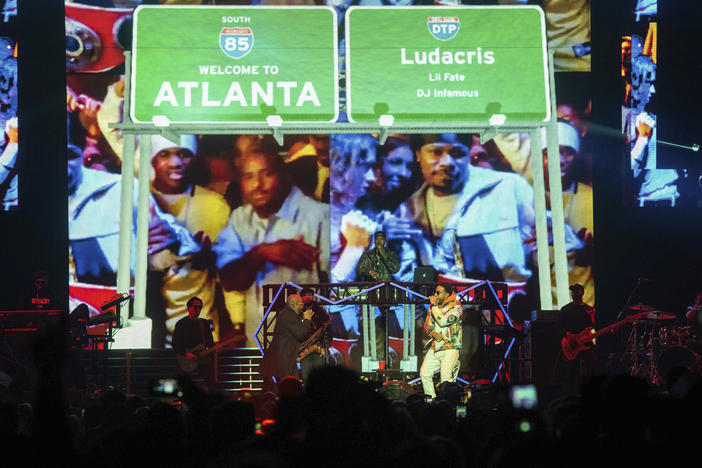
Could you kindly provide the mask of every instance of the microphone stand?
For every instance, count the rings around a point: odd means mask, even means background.
[[[623,362],[629,352],[635,361],[634,368],[639,368],[637,363],[638,357],[637,340],[636,336],[637,332],[635,323],[633,327],[626,339],[625,350],[621,355],[619,359],[619,363]],[[619,321],[625,309],[627,309],[641,284],[641,277],[639,277],[634,288],[630,294],[621,310],[619,312],[615,321]],[[620,345],[624,335],[619,333]]]
[[[628,298],[623,307],[619,312],[615,321],[619,321],[624,311],[625,310],[626,310],[639,287],[641,283],[641,278],[637,278],[637,282],[635,287],[632,291]]]

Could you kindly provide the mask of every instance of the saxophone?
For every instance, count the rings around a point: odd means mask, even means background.
[[[317,352],[323,356],[326,356],[330,343],[327,343],[326,330],[331,323],[331,317],[329,316],[326,322],[316,330],[304,341],[298,346],[298,351],[296,361],[299,362],[313,352]]]

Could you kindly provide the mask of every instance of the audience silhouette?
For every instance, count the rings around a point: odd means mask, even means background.
[[[307,467],[311,466],[376,467],[441,466],[445,468],[528,466],[587,466],[618,463],[649,465],[685,458],[697,434],[687,422],[698,421],[702,411],[702,382],[697,373],[683,369],[672,374],[665,387],[653,387],[644,381],[626,374],[596,376],[583,384],[580,396],[564,396],[541,402],[532,410],[512,406],[507,386],[497,383],[467,397],[462,386],[446,382],[439,386],[438,397],[430,403],[418,392],[402,400],[390,400],[352,370],[336,366],[316,369],[305,386],[296,377],[283,378],[275,392],[205,393],[186,377],[178,379],[184,395],[179,401],[146,395],[128,395],[117,389],[97,390],[83,401],[67,403],[63,379],[66,363],[66,342],[60,332],[51,332],[37,340],[32,351],[37,378],[32,404],[5,397],[0,405],[0,440],[5,458],[20,460],[28,467],[41,464],[114,467],[143,466],[192,467]]]

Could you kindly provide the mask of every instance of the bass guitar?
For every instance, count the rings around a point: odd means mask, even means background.
[[[608,326],[596,332],[593,327],[589,327],[578,333],[569,333],[568,331],[561,341],[561,347],[565,360],[570,361],[576,358],[581,351],[589,349],[592,345],[594,340],[598,337],[607,333],[613,332],[623,325],[634,321],[644,316],[644,312],[632,315],[622,320]]]
[[[212,353],[220,351],[223,348],[237,342],[241,342],[245,341],[246,337],[245,335],[236,335],[216,344],[215,346],[205,349],[204,344],[200,344],[192,348],[187,349],[185,354],[177,354],[177,362],[179,367],[183,372],[188,373],[194,372],[199,366],[201,359]],[[189,353],[196,355],[196,359],[189,359],[185,356]]]

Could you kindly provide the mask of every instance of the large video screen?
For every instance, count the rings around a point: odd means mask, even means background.
[[[509,314],[519,322],[530,318],[531,311],[539,308],[530,138],[528,134],[501,134],[482,145],[477,134],[430,134],[391,134],[382,145],[375,134],[286,134],[281,146],[269,135],[184,135],[177,144],[158,136],[140,137],[151,139],[150,183],[151,199],[148,264],[147,314],[152,321],[152,348],[169,347],[175,322],[187,315],[186,301],[194,295],[204,300],[203,316],[213,321],[215,342],[244,331],[247,347],[256,347],[254,336],[264,314],[262,287],[267,284],[360,281],[357,269],[362,252],[373,246],[373,234],[381,229],[401,262],[394,280],[413,281],[417,267],[433,266],[442,281],[495,280],[509,283]],[[72,307],[85,302],[96,316],[101,303],[116,293],[116,283],[123,135],[108,124],[122,120],[125,87],[123,63],[113,56],[81,56],[67,39],[67,110],[69,194],[70,288]],[[590,90],[580,82],[568,85],[584,73],[559,73],[556,81],[565,83],[558,95],[559,138],[570,282],[585,285],[587,303],[594,304],[591,145],[587,123],[591,110]],[[73,3],[66,6],[67,35],[85,42],[99,37],[113,51],[124,47],[119,27],[129,20],[130,9],[100,8]],[[354,364],[351,350],[360,338],[359,313],[354,306],[332,308],[333,355],[341,362]],[[587,1],[580,6],[587,9],[587,37],[576,39],[588,45],[574,70],[589,70],[589,6]],[[389,325],[389,336],[402,337],[404,314],[393,310]],[[418,306],[416,321],[421,322],[425,310]]]
[[[626,187],[629,193],[625,193],[627,205],[636,202],[640,206],[647,204],[663,202],[673,207],[676,199],[680,196],[677,188],[678,172],[672,169],[661,169],[657,162],[657,128],[655,87],[658,41],[656,15],[657,11],[656,2],[637,2],[650,4],[647,9],[635,10],[635,21],[631,34],[622,37],[622,74],[624,78],[625,92],[622,107],[622,131],[626,137],[630,159],[627,174],[628,183]]]
[[[16,34],[17,0],[6,0],[0,3],[0,125],[4,132],[0,140],[0,211],[13,211],[19,208],[19,182],[20,178],[18,156],[19,135],[18,128],[18,55]]]
[[[693,72],[696,52],[689,50],[689,43],[696,35],[696,28],[682,12],[691,12],[695,10],[688,4],[665,5],[661,12],[657,1],[638,1],[621,40],[622,52],[622,128],[627,144],[625,179],[623,195],[625,205],[641,207],[702,207],[702,179],[697,155],[699,143],[696,139],[699,134],[694,95],[696,87],[678,79]]]

